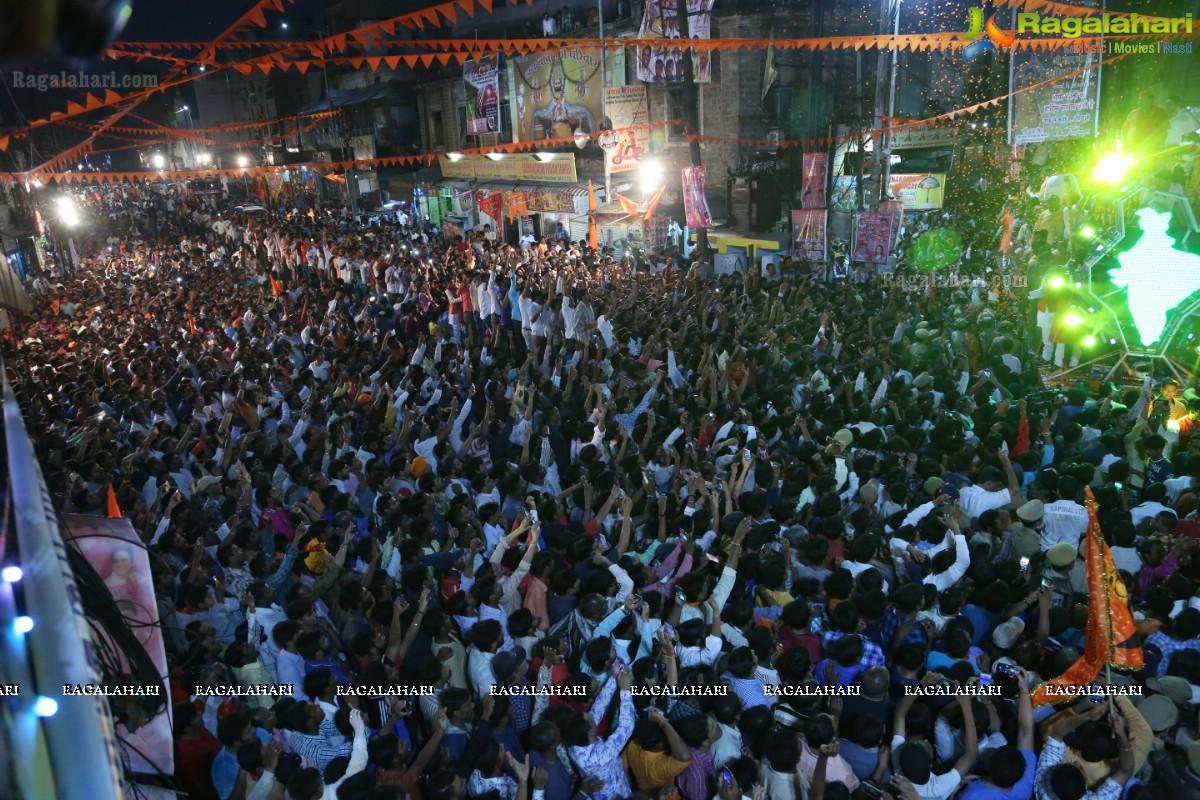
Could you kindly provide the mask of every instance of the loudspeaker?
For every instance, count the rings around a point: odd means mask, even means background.
[[[764,232],[769,230],[779,221],[781,210],[779,190],[775,180],[767,176],[750,177],[750,192],[749,229],[754,232]]]
[[[736,230],[748,231],[751,223],[752,202],[751,197],[751,185],[752,179],[748,176],[735,176],[730,178],[727,183],[727,206],[729,219],[728,224]]]

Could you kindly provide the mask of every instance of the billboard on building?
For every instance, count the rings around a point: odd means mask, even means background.
[[[946,177],[946,173],[921,173],[907,174],[891,173],[889,177],[889,194],[903,203],[903,208],[907,211],[940,209],[943,205]]]
[[[644,156],[649,157],[652,130],[648,127],[636,128],[649,124],[648,104],[645,86],[606,87],[605,92],[607,114],[611,123],[611,131],[600,137],[599,143],[605,154],[606,165],[611,175],[639,169]]]
[[[512,106],[514,141],[533,141],[545,139],[572,137],[576,132],[593,133],[601,130],[604,80],[599,48],[576,48],[553,52],[546,52],[511,59],[513,78],[513,101]]]
[[[1009,142],[1016,145],[1094,136],[1097,132],[1101,70],[1097,65],[1104,54],[1097,52],[1077,52],[1074,46],[1042,51],[1031,48],[1017,49],[1012,52],[1010,63]],[[1076,5],[1101,11],[1101,4],[1096,0],[1081,0]],[[1040,83],[1037,89],[1025,90]]]
[[[677,43],[665,42],[660,46],[645,45],[637,48],[637,78],[644,82],[658,84],[678,84],[684,79],[683,48]],[[658,2],[646,2],[638,39],[681,39],[677,0],[662,0]],[[709,39],[711,35],[711,12],[714,0],[687,0],[689,37],[693,39]],[[695,83],[711,83],[711,52],[706,49],[699,51],[692,49],[693,74]]]
[[[499,79],[497,57],[492,55],[484,55],[464,63],[464,75],[467,133],[475,135],[486,134],[499,132]]]

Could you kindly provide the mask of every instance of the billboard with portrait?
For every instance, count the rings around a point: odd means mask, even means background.
[[[593,133],[601,130],[604,78],[599,49],[577,47],[512,58],[513,92],[512,114],[515,141],[532,141],[557,138],[571,138],[576,132]]]

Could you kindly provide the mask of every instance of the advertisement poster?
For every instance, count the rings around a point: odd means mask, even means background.
[[[514,141],[533,141],[552,138],[572,137],[575,132],[592,133],[601,130],[604,80],[599,49],[574,47],[560,51],[539,53],[511,59],[513,95],[512,106]],[[607,59],[609,72],[618,75],[616,62],[620,61],[620,70],[624,69],[624,62],[619,50]]]
[[[946,177],[945,173],[894,174],[889,175],[889,192],[891,196],[902,202],[905,211],[929,210],[942,209]]]
[[[682,180],[684,207],[687,227],[691,229],[711,228],[713,223],[705,194],[706,167],[687,166],[682,168]]]
[[[852,212],[858,208],[858,199],[857,180],[854,175],[834,177],[832,183],[832,195],[830,199],[830,209],[835,211]]]
[[[803,157],[803,172],[801,201],[803,209],[821,209],[826,207],[826,187],[828,168],[828,153],[805,153]]]
[[[466,155],[455,160],[445,156],[438,156],[438,165],[443,177],[471,180],[520,183],[534,181],[542,183],[573,184],[577,182],[577,172],[573,153],[556,153],[551,161],[543,161],[531,154],[506,154],[500,160],[493,160],[481,155]]]
[[[572,214],[576,212],[575,198],[571,195],[553,191],[530,191],[525,194],[525,204],[528,212],[534,212],[568,214]]]
[[[890,249],[890,242],[893,222],[892,215],[878,212],[860,212],[855,218],[852,260],[857,262],[879,264],[887,264]]]
[[[1094,136],[1096,132],[1101,68],[1093,68],[1069,78],[1061,77],[1094,65],[1102,56],[1097,53],[1076,53],[1072,48],[1038,51],[1031,49],[1015,50],[1012,55],[1011,91],[1015,93],[1010,100],[1010,142],[1016,145]],[[1028,87],[1045,82],[1049,84],[1030,91],[1022,91]]]
[[[891,248],[894,250],[898,242],[898,238],[903,229],[904,221],[904,209],[903,204],[900,200],[880,201],[878,208],[878,212],[887,214],[892,217],[892,229],[890,243]]]
[[[643,82],[663,85],[680,83],[683,79],[683,49],[674,42],[660,46],[643,46],[637,48],[637,78]],[[679,39],[678,0],[660,0],[660,2],[646,2],[638,39],[658,38]],[[691,39],[709,39],[711,35],[711,13],[713,0],[687,0],[689,34]],[[694,83],[711,83],[711,52],[704,50],[699,51],[692,49]]]
[[[827,223],[827,212],[823,209],[800,210],[795,208],[792,212],[792,241],[793,245],[792,256],[803,260],[823,263],[826,259],[827,237],[826,229]]]
[[[165,649],[148,553],[131,524],[126,519],[78,515],[62,515],[64,539],[80,551],[105,584],[131,630],[161,675],[168,675]],[[118,745],[135,771],[149,772],[174,772],[174,747],[169,709],[147,720],[140,712],[138,697],[110,697],[120,737]],[[128,659],[111,641],[106,644],[121,662],[123,670],[132,669]],[[169,688],[165,682],[158,687],[164,697],[169,697]],[[105,638],[99,626],[93,626],[93,636]]]
[[[606,166],[611,175],[635,170],[640,167],[643,155],[649,155],[652,129],[646,128],[616,132],[633,127],[647,125],[650,120],[645,86],[609,87],[605,88],[605,100],[607,112],[613,131],[601,136],[598,142],[605,154]]]
[[[499,91],[497,56],[481,56],[476,60],[467,61],[463,68],[466,107],[465,111],[467,130],[468,134],[476,135],[499,132]]]
[[[669,235],[670,219],[663,217],[652,217],[641,222],[643,249],[647,252],[661,251],[670,244]]]

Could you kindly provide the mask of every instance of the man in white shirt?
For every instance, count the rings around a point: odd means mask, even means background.
[[[933,772],[933,754],[927,741],[917,740],[906,742],[906,715],[917,699],[916,693],[904,697],[898,704],[894,713],[893,726],[894,733],[891,745],[893,769],[912,783],[912,787],[923,800],[946,800],[955,791],[978,756],[978,736],[971,707],[971,698],[963,693],[954,696],[962,711],[964,752],[949,771],[940,775]],[[921,683],[922,687],[928,688],[944,679],[939,673],[928,673]]]
[[[1006,452],[1002,452],[998,454],[1005,474],[993,467],[986,468],[981,472],[979,484],[964,487],[959,490],[959,503],[965,513],[972,519],[977,519],[986,510],[1004,508],[1020,496],[1020,486]],[[1007,476],[1007,489],[1002,482],[1003,476]]]
[[[1073,476],[1062,476],[1058,482],[1057,492],[1060,499],[1044,505],[1044,524],[1039,537],[1041,551],[1044,553],[1057,543],[1066,543],[1077,549],[1089,525],[1089,516],[1087,510],[1073,499],[1078,491],[1078,483]]]

